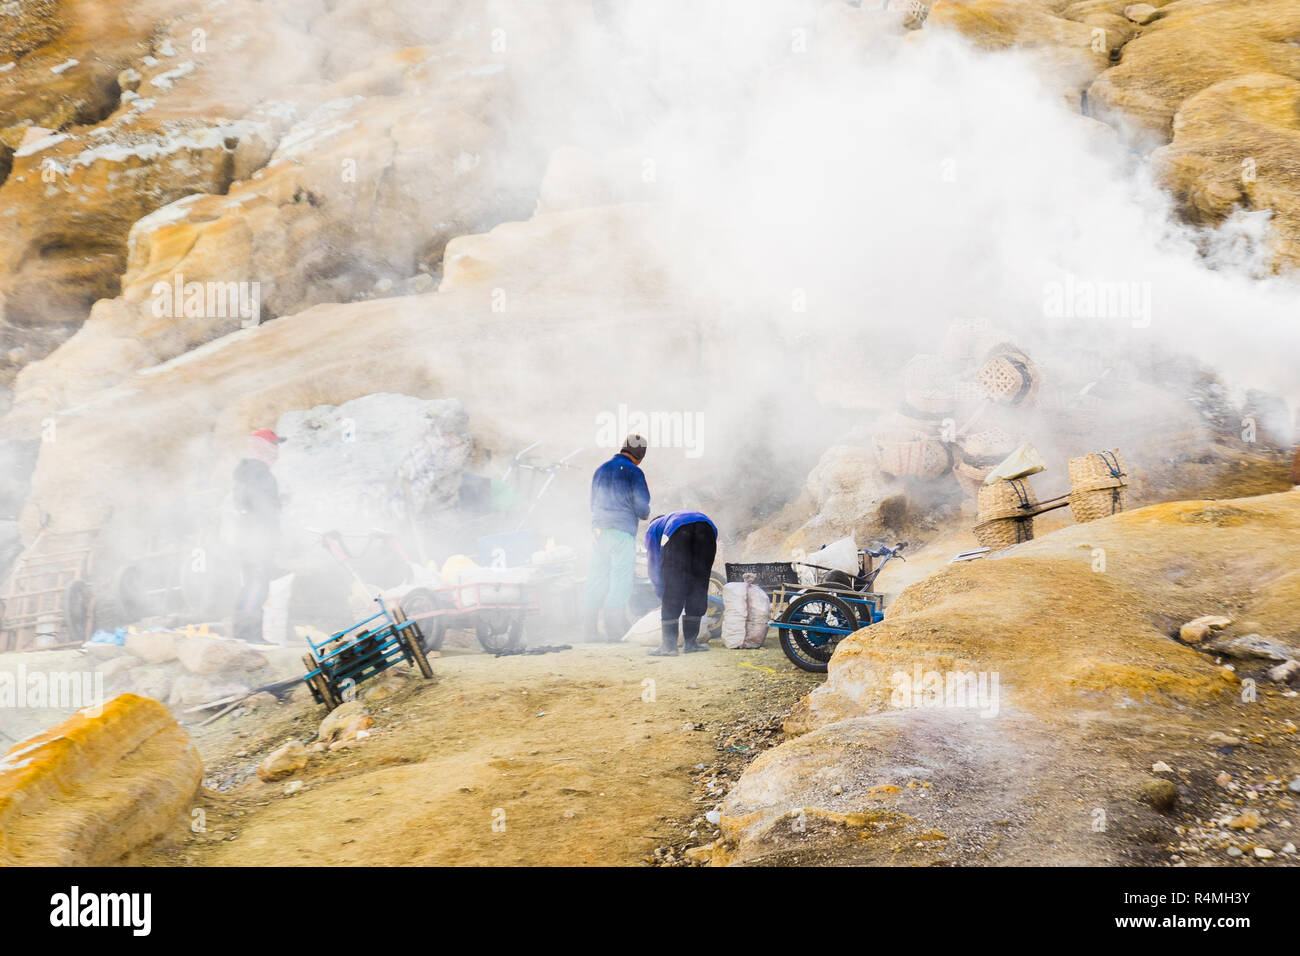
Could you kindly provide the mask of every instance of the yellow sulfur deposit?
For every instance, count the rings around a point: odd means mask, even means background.
[[[163,705],[152,699],[122,693],[96,711],[81,710],[59,725],[10,749],[0,762],[0,865],[106,865],[121,861],[131,851],[160,837],[186,811],[203,775],[198,750]]]

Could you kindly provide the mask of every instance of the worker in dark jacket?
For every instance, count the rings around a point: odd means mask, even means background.
[[[680,616],[684,653],[708,651],[709,646],[698,642],[701,623],[708,606],[708,585],[716,552],[717,530],[713,522],[701,512],[687,511],[658,516],[648,526],[645,537],[650,578],[661,601],[661,645],[649,651],[651,656],[676,656]]]
[[[600,641],[599,616],[604,608],[605,638],[609,641],[620,641],[628,627],[625,609],[632,592],[635,561],[635,536],[640,521],[650,516],[650,496],[644,474],[639,466],[646,453],[647,443],[640,435],[630,435],[617,455],[600,466],[593,475],[591,490],[592,525],[595,542],[587,583],[585,602],[585,632],[587,641]]]
[[[274,565],[274,555],[279,536],[280,501],[277,482],[271,470],[278,458],[278,445],[284,441],[272,429],[258,429],[249,436],[247,456],[238,463],[234,473],[232,497],[235,512],[234,542],[241,578],[232,625],[235,636],[245,640],[260,640],[262,635],[262,608],[267,598]]]

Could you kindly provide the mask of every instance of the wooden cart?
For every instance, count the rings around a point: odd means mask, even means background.
[[[0,611],[0,651],[17,651],[82,645],[90,637],[93,612],[93,599],[89,580],[92,568],[92,555],[99,532],[98,528],[57,534],[43,530],[18,559],[7,581]]]

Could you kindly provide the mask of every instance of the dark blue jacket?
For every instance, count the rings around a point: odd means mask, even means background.
[[[591,490],[592,527],[596,529],[614,529],[635,535],[639,521],[650,516],[650,496],[643,472],[630,458],[620,452],[598,468],[593,475]]]
[[[662,565],[662,548],[675,532],[685,525],[700,522],[708,524],[716,537],[717,533],[716,525],[702,512],[689,511],[687,512],[675,512],[657,517],[648,527],[645,536],[645,542],[648,560],[647,565],[650,578],[658,597],[663,598]]]

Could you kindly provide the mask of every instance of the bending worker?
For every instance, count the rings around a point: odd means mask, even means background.
[[[673,656],[677,655],[678,621],[680,616],[684,653],[709,651],[709,645],[698,643],[701,622],[707,611],[709,580],[716,552],[717,528],[704,513],[689,511],[661,515],[652,520],[646,532],[649,576],[661,601],[661,646],[648,651],[651,656]]]
[[[632,593],[635,562],[635,537],[640,521],[650,516],[650,496],[644,474],[639,466],[647,451],[647,441],[639,435],[629,435],[619,453],[594,471],[591,488],[592,525],[595,542],[587,583],[585,602],[585,634],[588,641],[600,641],[598,619],[603,605],[604,610],[605,639],[612,642],[621,640],[629,626],[625,610]]]

